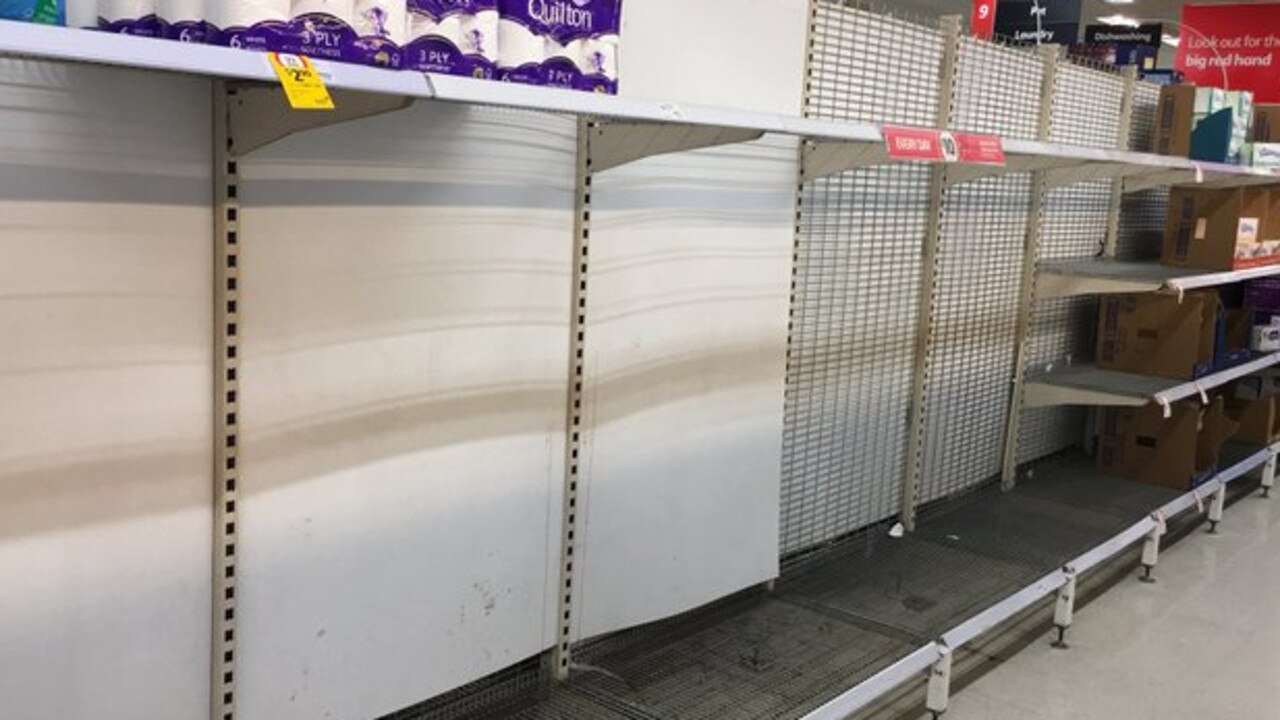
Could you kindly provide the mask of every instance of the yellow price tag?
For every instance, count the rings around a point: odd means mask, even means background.
[[[334,103],[320,75],[312,61],[305,56],[272,52],[268,54],[270,63],[279,78],[291,108],[297,110],[334,110]]]

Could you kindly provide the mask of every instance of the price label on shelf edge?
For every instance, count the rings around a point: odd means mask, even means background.
[[[1006,162],[1002,139],[998,136],[967,133],[957,133],[928,129],[893,126],[884,126],[882,130],[888,155],[891,160],[977,164],[1003,166]]]
[[[272,52],[267,55],[270,63],[280,81],[290,105],[294,110],[334,110],[334,104],[320,73],[312,61],[306,56]]]

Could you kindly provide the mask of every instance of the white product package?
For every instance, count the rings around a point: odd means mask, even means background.
[[[149,37],[159,37],[159,27],[156,14],[156,0],[98,0],[97,6],[98,14],[98,29],[108,32]]]
[[[291,0],[210,0],[208,19],[211,25],[210,32],[212,43],[255,50],[277,50],[278,37],[290,19]]]
[[[407,0],[356,0],[353,15],[353,28],[358,36],[368,38],[383,38],[399,45],[406,44],[408,36]]]
[[[205,0],[156,0],[161,37],[186,42],[205,43],[208,33],[208,27]],[[219,0],[212,0],[215,4]]]
[[[406,66],[419,71],[468,76],[478,78],[492,78],[499,56],[498,8],[495,0],[410,0],[409,43],[406,49]]]
[[[290,14],[292,19],[310,15],[328,15],[341,21],[349,27],[354,26],[355,10],[355,0],[292,0]]]

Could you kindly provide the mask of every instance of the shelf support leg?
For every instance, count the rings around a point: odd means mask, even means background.
[[[1209,527],[1208,534],[1217,534],[1219,526],[1222,520],[1225,507],[1225,503],[1227,491],[1227,487],[1225,483],[1220,483],[1212,497],[1208,513]]]
[[[930,669],[927,691],[926,707],[934,719],[940,718],[948,709],[949,703],[952,669],[952,650],[945,645],[939,642],[941,656]]]
[[[1077,583],[1076,573],[1073,568],[1068,567],[1063,569],[1067,576],[1067,580],[1057,593],[1054,615],[1054,623],[1057,635],[1051,646],[1057,649],[1069,649],[1065,639],[1066,633],[1073,623]]]
[[[1141,560],[1142,568],[1142,573],[1139,579],[1145,583],[1156,583],[1153,572],[1158,562],[1160,549],[1160,539],[1163,533],[1163,524],[1159,524],[1149,532],[1144,541]]]
[[[1272,489],[1275,483],[1277,460],[1277,454],[1272,454],[1264,466],[1261,479],[1262,495],[1263,498],[1269,498]]]
[[[1035,306],[1035,282],[1044,222],[1044,207],[1048,191],[1047,172],[1039,171],[1033,174],[1028,222],[1024,243],[1013,361],[1013,368],[1003,447],[1001,479],[1004,491],[1012,490],[1016,484],[1018,453],[1025,393],[1025,374]],[[1041,46],[1043,68],[1038,133],[1038,140],[1050,140],[1058,71],[1062,50],[1060,46]]]
[[[921,281],[917,303],[918,311],[912,373],[912,392],[910,401],[904,477],[901,498],[900,522],[907,531],[914,531],[923,465],[925,422],[925,409],[936,319],[938,258],[946,202],[947,184],[945,165],[938,165],[932,171],[926,233],[921,254]],[[940,21],[944,51],[939,80],[939,100],[936,127],[949,128],[953,123],[958,59],[963,20],[958,16],[943,16]]]

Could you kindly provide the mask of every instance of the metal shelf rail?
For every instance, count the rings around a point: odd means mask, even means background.
[[[1053,367],[1040,374],[1028,376],[1025,402],[1027,407],[1043,407],[1059,405],[1095,405],[1140,407],[1154,402],[1165,409],[1167,417],[1170,404],[1184,399],[1198,397],[1207,403],[1207,391],[1280,364],[1280,353],[1270,353],[1234,367],[1212,373],[1194,381],[1181,381],[1102,369],[1090,364],[1082,364]]]
[[[1220,286],[1280,274],[1280,265],[1275,265],[1221,272],[1210,272],[1170,267],[1153,262],[1135,262],[1096,258],[1097,259],[1053,261],[1042,264],[1037,271],[1036,297],[1040,300],[1111,293],[1137,293],[1160,292],[1180,295],[1190,290]]]

